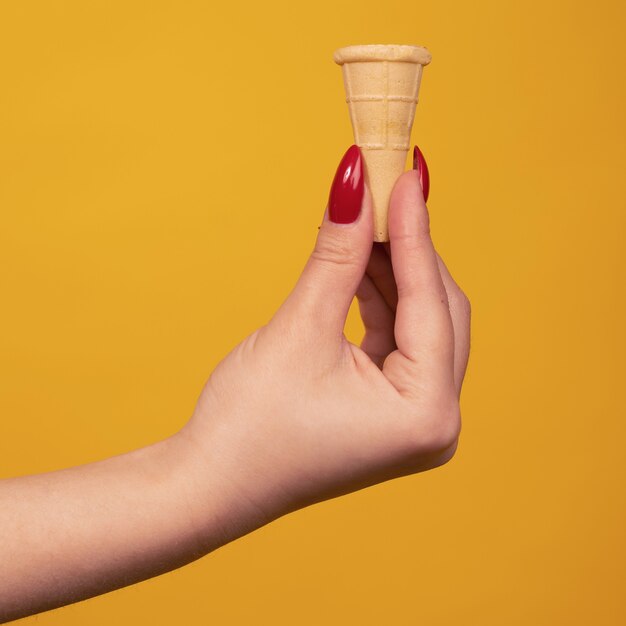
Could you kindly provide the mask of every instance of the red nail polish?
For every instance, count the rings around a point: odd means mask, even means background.
[[[344,155],[338,167],[331,188],[329,198],[328,217],[332,222],[345,224],[354,222],[360,214],[364,190],[362,159],[359,147],[353,144]]]
[[[419,171],[420,183],[422,188],[424,200],[427,201],[428,199],[430,184],[428,167],[424,157],[421,151],[417,145],[415,145],[413,156],[413,168]]]

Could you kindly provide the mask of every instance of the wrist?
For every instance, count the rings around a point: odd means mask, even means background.
[[[256,499],[250,492],[253,486],[247,471],[248,465],[237,447],[229,442],[229,437],[219,435],[219,428],[210,425],[228,423],[224,416],[196,414],[183,428],[170,438],[168,455],[176,467],[178,488],[183,496],[189,520],[201,551],[206,554],[264,525],[279,515],[271,516],[255,503]]]

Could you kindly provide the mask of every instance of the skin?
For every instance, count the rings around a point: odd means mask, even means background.
[[[297,284],[271,320],[235,347],[213,372],[186,427],[168,439],[121,456],[57,472],[2,480],[0,489],[0,621],[7,621],[104,593],[177,568],[291,511],[393,478],[434,468],[450,460],[456,450],[460,429],[459,397],[469,354],[470,306],[433,246],[417,172],[411,170],[397,181],[389,207],[390,244],[372,244],[372,203],[366,189],[360,216],[354,224],[334,224],[325,217],[314,249]],[[360,348],[346,340],[343,330],[349,306],[356,294],[366,331]]]

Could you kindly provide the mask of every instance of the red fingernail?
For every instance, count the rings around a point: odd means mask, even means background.
[[[426,202],[428,199],[430,184],[428,167],[424,157],[421,151],[417,145],[415,144],[413,156],[413,169],[418,170],[421,185],[424,199]]]
[[[359,147],[353,144],[344,155],[338,167],[330,190],[328,216],[332,222],[346,224],[354,222],[360,214],[364,190],[364,184],[362,168],[362,159]]]

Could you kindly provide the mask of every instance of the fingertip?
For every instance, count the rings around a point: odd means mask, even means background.
[[[333,220],[329,205],[327,205],[321,224],[318,228],[321,232],[317,235],[324,236],[329,236],[340,239],[352,247],[361,247],[365,246],[372,241],[373,223],[373,206],[370,192],[366,185],[363,189],[360,208],[355,218],[351,221],[342,222]]]

